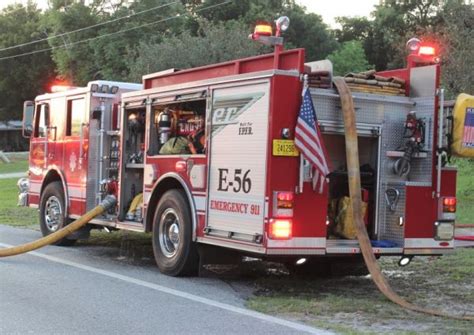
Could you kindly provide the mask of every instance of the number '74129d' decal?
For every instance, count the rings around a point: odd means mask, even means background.
[[[266,94],[263,92],[255,92],[257,93],[233,95],[215,98],[213,104],[211,115],[212,119],[212,136],[214,136],[218,133],[225,127],[228,125],[237,124],[239,116],[241,115]]]

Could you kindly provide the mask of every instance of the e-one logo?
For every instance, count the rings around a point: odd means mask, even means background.
[[[256,93],[233,95],[215,98],[213,102],[212,117],[212,135],[214,136],[228,125],[231,125],[239,123],[239,117],[266,94],[262,92],[258,92]]]

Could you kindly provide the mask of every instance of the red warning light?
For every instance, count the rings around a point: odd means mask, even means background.
[[[432,46],[420,46],[418,53],[421,56],[434,56],[436,53],[436,51],[434,47]]]

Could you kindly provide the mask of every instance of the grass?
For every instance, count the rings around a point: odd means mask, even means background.
[[[457,187],[457,222],[459,223],[474,224],[474,159],[456,159],[454,164],[458,166]]]
[[[473,323],[409,312],[388,301],[377,289],[368,276],[331,278],[299,277],[286,275],[270,276],[256,278],[257,293],[248,302],[248,307],[264,313],[296,319],[315,326],[327,328],[342,334],[391,333],[407,334],[414,333],[437,333],[444,334],[455,333],[466,334],[471,332]],[[450,313],[461,313],[474,314],[474,296],[472,280],[474,276],[474,249],[458,249],[455,254],[439,257],[416,257],[409,266],[401,268],[397,265],[398,259],[386,257],[380,263],[394,290],[411,302],[421,306],[444,310]]]
[[[24,159],[16,159],[12,158],[10,163],[5,163],[2,161],[0,161],[0,174],[7,173],[22,172],[26,172],[28,169],[28,161]]]
[[[38,217],[37,210],[25,207],[17,207],[17,195],[18,193],[16,184],[17,178],[12,179],[0,179],[0,223],[20,227],[26,227],[38,224]]]

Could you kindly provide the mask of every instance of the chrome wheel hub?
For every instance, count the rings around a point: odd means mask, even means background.
[[[62,225],[63,216],[61,202],[56,196],[52,196],[47,199],[45,207],[45,211],[44,215],[46,225],[49,230],[53,232],[58,230]]]
[[[160,248],[164,256],[171,258],[176,255],[179,247],[180,241],[180,224],[178,216],[175,210],[171,208],[167,208],[161,216],[161,227],[159,233]]]

